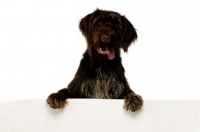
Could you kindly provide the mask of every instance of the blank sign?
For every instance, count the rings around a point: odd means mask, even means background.
[[[154,100],[145,100],[142,109],[136,112],[127,111],[123,109],[124,100],[116,100],[94,99],[69,99],[69,103],[67,107],[63,109],[53,109],[48,106],[44,100],[34,100],[0,101],[0,131],[7,132],[47,132],[115,132],[123,132],[121,131],[132,132],[136,131],[139,132],[200,132],[200,101],[184,100],[162,100],[158,101]]]

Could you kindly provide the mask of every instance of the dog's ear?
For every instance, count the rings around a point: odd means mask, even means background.
[[[90,19],[92,15],[92,14],[93,13],[89,14],[83,18],[81,20],[79,24],[79,28],[82,33],[84,36],[88,36],[89,34],[89,24],[90,26],[89,22],[90,24]]]
[[[128,51],[128,48],[132,42],[133,42],[137,39],[137,35],[136,30],[131,23],[126,17],[122,16],[121,20],[122,20],[123,27],[124,31],[123,29],[123,35],[124,37],[122,39],[122,47],[125,53],[126,52]]]
[[[81,20],[79,24],[79,28],[81,32],[82,32],[84,36],[88,36],[91,31],[92,23],[93,19],[101,12],[99,9],[96,9],[94,12],[89,14],[83,18]]]

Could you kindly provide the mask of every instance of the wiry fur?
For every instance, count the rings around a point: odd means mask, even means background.
[[[81,93],[82,93],[89,98],[94,98],[111,99],[117,99],[122,92],[123,92],[124,86],[118,79],[116,74],[115,71],[105,71],[101,69],[103,68],[100,68],[96,70],[97,74],[97,77],[93,79],[89,79],[84,81],[81,86]]]
[[[137,39],[137,34],[135,29],[128,19],[116,12],[110,11],[100,10],[98,9],[81,19],[79,26],[80,30],[83,34],[86,39],[87,43],[87,49],[84,54],[74,78],[69,84],[68,87],[60,90],[56,93],[53,93],[47,97],[47,102],[51,108],[62,108],[68,103],[66,98],[91,98],[114,99],[125,99],[124,108],[127,110],[135,111],[141,107],[143,103],[142,97],[134,93],[129,86],[124,74],[125,70],[121,62],[120,51],[121,47],[126,53],[131,43]]]

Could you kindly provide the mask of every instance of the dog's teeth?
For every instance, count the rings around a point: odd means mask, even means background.
[[[101,51],[102,51],[101,47],[100,50]]]

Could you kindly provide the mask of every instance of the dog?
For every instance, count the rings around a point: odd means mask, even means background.
[[[68,103],[67,98],[89,98],[112,99],[124,99],[124,109],[136,112],[143,104],[143,100],[141,96],[134,93],[131,89],[124,74],[125,72],[120,55],[121,48],[125,52],[127,52],[130,45],[137,39],[137,35],[136,30],[131,23],[126,17],[121,15],[117,12],[97,9],[95,11],[89,14],[82,18],[79,24],[79,28],[85,38],[87,42],[87,48],[83,55],[83,57],[80,62],[80,64],[73,80],[69,83],[67,88],[64,88],[55,93],[49,95],[46,101],[50,107],[55,109],[60,108],[64,108]]]

